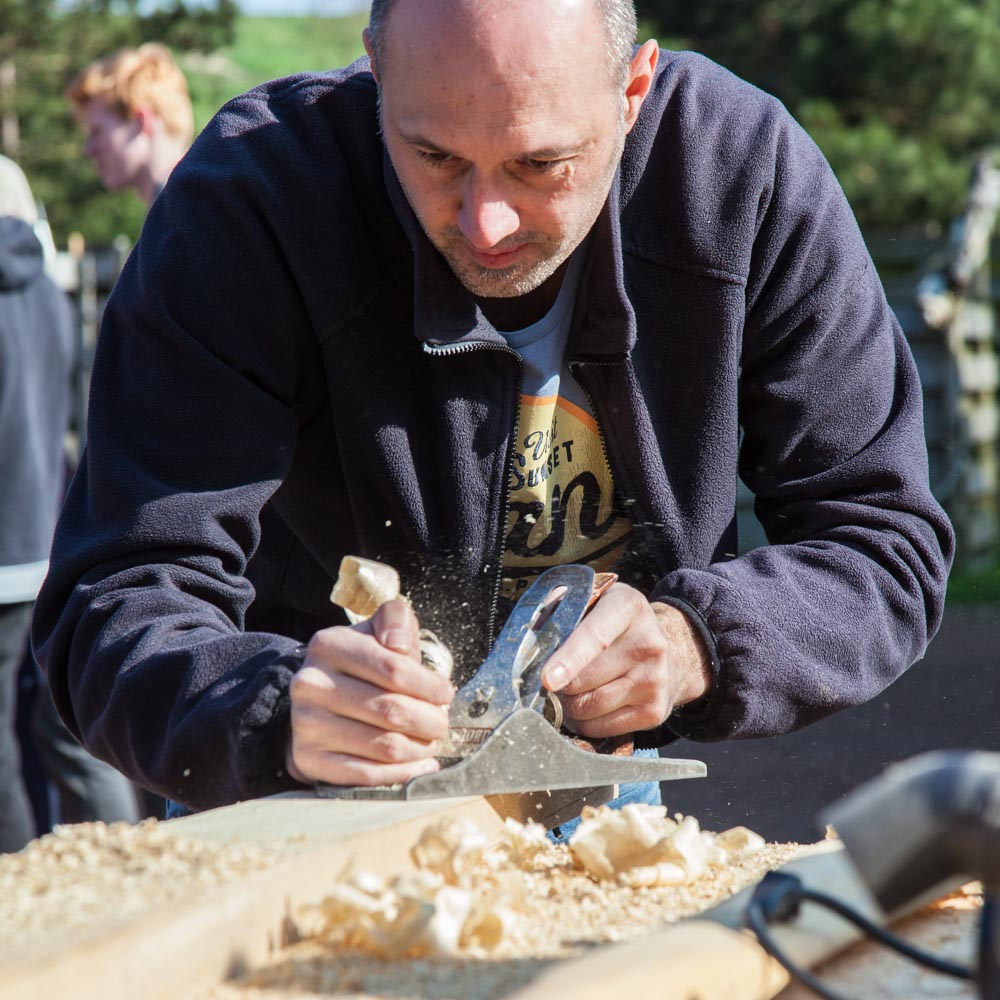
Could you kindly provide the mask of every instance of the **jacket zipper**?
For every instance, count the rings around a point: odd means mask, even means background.
[[[621,362],[591,362],[567,361],[568,367],[583,392],[596,419],[599,440],[604,458],[611,473],[612,483],[619,482],[622,488],[623,498],[633,508],[628,512],[634,529],[638,520],[644,521],[648,520],[637,499],[637,491],[633,489],[631,481],[625,473],[624,464],[613,461],[605,436],[600,411],[596,405],[594,396],[582,375],[586,364],[611,366],[624,364]],[[661,576],[665,571],[656,546],[653,546],[653,556]]]
[[[504,480],[502,488],[502,513],[495,553],[496,568],[487,624],[487,648],[491,648],[497,635],[497,618],[503,571],[503,557],[506,545],[506,527],[509,519],[511,499],[510,492],[510,473],[513,463],[519,426],[521,388],[523,384],[523,362],[518,352],[506,345],[489,342],[432,347],[424,344],[422,349],[430,355],[449,356],[481,350],[495,350],[512,355],[517,360],[517,374],[514,411],[514,420],[504,467]]]

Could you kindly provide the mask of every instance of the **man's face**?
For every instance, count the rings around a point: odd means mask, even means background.
[[[92,160],[105,187],[113,192],[134,186],[138,174],[148,161],[149,155],[148,136],[144,134],[141,124],[136,118],[124,118],[104,101],[95,99],[82,106],[76,115],[86,131],[84,154]]]
[[[521,296],[544,283],[588,234],[605,200],[620,156],[626,127],[624,91],[613,84],[606,53],[606,32],[589,0],[533,0],[481,6],[478,15],[451,3],[397,0],[389,19],[379,74],[383,133],[388,152],[403,189],[427,235],[472,295],[494,298]]]

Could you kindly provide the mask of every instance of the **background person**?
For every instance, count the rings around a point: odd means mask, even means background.
[[[18,676],[26,654],[33,603],[48,567],[49,547],[64,488],[66,468],[65,438],[71,419],[71,383],[75,343],[73,318],[67,298],[45,273],[43,248],[33,230],[39,216],[26,178],[15,162],[0,156],[0,454],[4,473],[0,477],[0,851],[17,851],[35,836],[35,824],[20,771],[21,753],[15,730]],[[49,777],[58,790],[63,822],[135,820],[138,814],[129,783],[119,772],[88,754],[68,732],[55,711],[43,679],[35,693],[34,742]]]
[[[186,79],[166,47],[157,43],[148,43],[134,49],[125,49],[85,67],[73,80],[65,92],[77,118],[86,131],[84,153],[94,164],[105,187],[112,191],[131,189],[148,205],[164,185],[171,171],[190,145],[193,134],[193,112]]]

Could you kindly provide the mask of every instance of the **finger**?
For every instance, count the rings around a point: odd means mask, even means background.
[[[627,706],[593,720],[581,721],[573,720],[571,728],[573,732],[591,739],[599,739],[647,730],[654,727],[657,723],[649,721],[651,713],[638,706]]]
[[[650,690],[649,696],[644,695],[642,687],[632,687],[626,682],[622,685],[613,685],[585,695],[577,702],[570,698],[563,698],[567,729],[590,736],[605,736],[652,729],[662,724],[672,708],[671,704],[659,689]]]
[[[389,731],[344,717],[333,716],[314,706],[308,706],[293,712],[292,724],[298,757],[310,753],[341,753],[378,763],[401,764],[432,757],[438,742],[419,739],[400,732]]]
[[[351,676],[385,690],[407,695],[438,705],[449,704],[456,692],[450,681],[424,666],[417,660],[383,646],[371,635],[352,628],[335,627],[316,632],[309,644],[304,666],[319,669],[330,675],[339,674]]]
[[[383,764],[341,753],[321,751],[309,755],[307,761],[297,765],[299,769],[310,781],[342,786],[373,786],[398,784],[419,776],[436,772],[441,767],[433,757],[404,764]]]
[[[542,682],[550,691],[561,691],[569,685],[616,640],[627,631],[641,609],[640,604],[646,603],[639,592],[623,584],[616,584],[605,593],[588,614],[550,658],[543,671]]]
[[[622,662],[618,650],[618,644],[614,644],[588,663],[577,675],[560,689],[560,693],[566,695],[580,695],[595,691],[613,682],[624,674],[630,668],[630,662]]]
[[[390,692],[345,674],[313,676],[304,667],[292,692],[293,704],[365,724],[381,731],[399,732],[427,742],[443,738],[448,731],[448,715],[439,705],[405,695]]]
[[[639,703],[638,693],[629,679],[619,678],[610,683],[577,695],[568,695],[564,689],[559,695],[562,703],[565,715],[576,722],[587,722]]]
[[[373,634],[381,645],[419,660],[419,624],[416,614],[408,601],[398,598],[381,605],[369,621],[369,626]]]

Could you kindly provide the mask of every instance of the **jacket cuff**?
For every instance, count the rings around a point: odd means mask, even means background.
[[[636,734],[636,746],[665,746],[680,737],[696,739],[704,723],[712,717],[724,700],[725,676],[723,661],[718,649],[716,638],[699,610],[684,599],[671,595],[656,594],[649,600],[672,606],[684,613],[701,639],[708,657],[711,674],[711,685],[707,693],[696,700],[675,708],[661,726],[641,734]]]
[[[291,730],[290,682],[293,674],[301,662],[305,647],[298,647],[285,663],[274,685],[266,692],[262,693],[252,721],[248,720],[240,738],[240,763],[238,781],[241,790],[240,799],[257,798],[286,791],[301,790],[306,786],[292,777],[286,770],[285,757]]]

